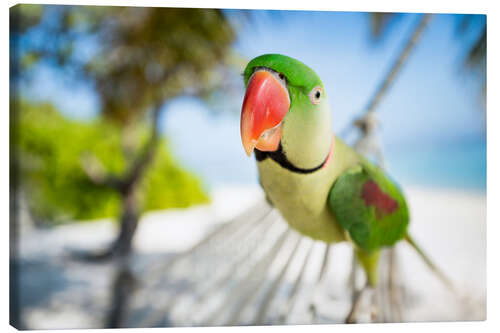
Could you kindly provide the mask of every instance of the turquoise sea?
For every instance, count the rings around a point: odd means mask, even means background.
[[[467,142],[456,142],[448,144],[433,144],[423,145],[419,147],[412,147],[393,149],[387,149],[386,154],[387,162],[389,170],[400,183],[404,184],[465,189],[486,192],[486,140],[475,140]]]

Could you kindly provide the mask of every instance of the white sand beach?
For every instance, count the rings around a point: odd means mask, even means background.
[[[406,189],[412,216],[410,231],[423,248],[451,279],[458,291],[458,295],[452,295],[428,269],[407,244],[398,245],[397,258],[400,276],[407,298],[404,304],[403,321],[429,321],[484,320],[486,316],[486,194],[447,189],[413,188]],[[30,329],[98,328],[103,326],[110,302],[110,286],[115,272],[112,264],[91,264],[74,261],[68,257],[68,249],[94,249],[105,246],[116,234],[116,225],[108,220],[71,224],[49,229],[36,229],[24,221],[19,244],[20,270],[20,294],[21,318],[23,326]],[[162,273],[149,271],[159,262],[165,264],[177,254],[190,248],[221,222],[235,216],[263,195],[258,187],[233,186],[220,188],[213,192],[213,204],[186,209],[171,210],[148,213],[142,218],[134,243],[136,252],[133,258],[139,281],[137,295],[131,304],[128,316],[131,326],[139,326],[146,308],[154,306],[154,311],[161,312],[161,306],[181,289],[161,277]],[[315,295],[319,314],[314,322],[321,323],[340,322],[348,310],[350,296],[346,284],[351,258],[350,248],[344,243],[332,248],[332,258],[327,277]],[[204,325],[203,312],[212,305],[198,306],[199,312],[192,312],[196,303],[190,288],[199,289],[198,284],[204,284],[209,277],[203,278],[204,270],[200,267],[200,271],[192,274],[190,282],[173,304],[168,305],[171,310],[168,321],[170,325]],[[234,257],[233,248],[222,244],[217,253],[196,254],[214,275],[223,268],[225,258]],[[301,297],[287,319],[287,323],[310,323],[306,308],[311,300]],[[286,294],[283,287],[268,309],[267,322],[273,323],[272,319],[282,309]],[[312,294],[317,269],[310,268],[310,274],[305,274],[301,295]],[[259,295],[241,314],[239,323],[252,323],[245,318],[252,318],[258,310]],[[278,256],[264,280],[273,280],[279,273],[280,262],[287,258]],[[297,263],[292,265],[282,281],[283,285],[290,284],[301,266]],[[212,298],[231,296],[229,284],[220,286]],[[183,276],[190,276],[189,265],[177,270],[173,279],[182,280]],[[271,242],[273,226],[268,234],[254,236],[253,242]],[[311,241],[305,238],[296,256],[304,256]],[[240,248],[245,246],[245,232],[237,238]],[[322,251],[315,249],[313,256],[319,263]],[[278,228],[285,228],[285,223],[280,219]],[[214,319],[214,324],[225,322]]]

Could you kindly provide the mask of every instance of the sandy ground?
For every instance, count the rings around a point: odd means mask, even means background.
[[[184,210],[173,210],[149,213],[141,221],[134,243],[136,251],[132,260],[138,283],[130,302],[126,326],[253,324],[257,317],[259,323],[276,323],[280,314],[287,314],[280,322],[294,324],[342,322],[349,308],[350,295],[347,283],[352,252],[346,243],[332,248],[327,274],[320,286],[315,285],[325,246],[301,237],[292,231],[277,256],[268,262],[262,259],[287,227],[281,219],[264,231],[234,233],[228,243],[219,241],[197,252],[174,268],[169,266],[170,260],[191,247],[220,224],[242,211],[263,194],[255,187],[223,187],[213,193],[213,204]],[[397,246],[398,275],[403,289],[402,297],[403,321],[485,320],[486,314],[486,194],[437,189],[409,188],[407,192],[412,219],[410,230],[414,237],[452,280],[458,292],[454,295],[444,287],[405,243]],[[19,244],[20,269],[19,300],[21,311],[21,325],[29,329],[82,328],[102,328],[109,312],[115,267],[112,263],[91,264],[74,261],[67,256],[70,249],[93,249],[106,246],[116,234],[116,226],[109,220],[67,225],[51,229],[36,229],[23,222]],[[288,296],[310,248],[312,253],[303,278],[295,307],[287,307]],[[295,255],[287,271],[282,274],[282,269],[293,251]],[[316,305],[316,316],[307,311],[312,300]],[[264,303],[271,290],[276,293],[269,305]],[[239,265],[231,266],[230,262],[239,260]],[[229,279],[223,279],[225,271],[229,272]]]

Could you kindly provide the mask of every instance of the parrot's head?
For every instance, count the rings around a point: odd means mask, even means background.
[[[325,161],[330,151],[332,140],[331,115],[325,90],[322,82],[317,74],[309,67],[297,60],[283,55],[275,54],[267,54],[255,58],[248,63],[243,75],[246,88],[246,92],[242,107],[240,129],[243,146],[248,156],[256,149],[262,152],[274,152],[279,150],[285,154],[288,161],[298,168],[312,168]]]

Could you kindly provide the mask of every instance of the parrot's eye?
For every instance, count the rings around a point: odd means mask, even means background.
[[[312,104],[319,104],[321,100],[322,92],[322,88],[320,87],[316,87],[312,89],[309,95],[309,97],[311,101]]]
[[[286,79],[285,78],[284,74],[280,73],[279,74],[279,78],[282,80]]]

